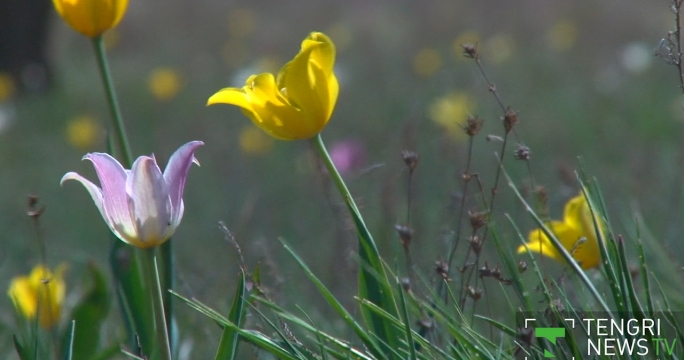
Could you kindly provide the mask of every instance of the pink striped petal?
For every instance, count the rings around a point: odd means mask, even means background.
[[[128,198],[125,189],[127,172],[119,162],[109,154],[103,153],[91,153],[84,156],[84,159],[90,160],[94,166],[101,185],[104,209],[107,216],[105,218],[111,228],[130,235],[134,235],[135,233],[128,204]]]
[[[94,202],[101,214],[108,224],[110,222],[106,220],[108,218],[104,209],[102,192],[100,188],[96,186],[96,185],[79,174],[75,172],[66,173],[60,181],[61,186],[67,180],[75,180],[81,183],[87,190],[91,196]]]
[[[183,145],[172,154],[166,167],[163,175],[166,182],[171,201],[172,209],[172,223],[174,227],[178,225],[183,215],[184,206],[182,198],[187,175],[190,167],[192,163],[200,164],[195,158],[194,153],[199,146],[205,145],[202,141],[192,141]]]
[[[129,198],[129,204],[137,232],[137,239],[142,243],[142,247],[158,245],[168,239],[175,228],[171,223],[171,213],[172,209],[168,189],[162,173],[153,157],[141,156],[135,162],[127,179],[125,188]]]

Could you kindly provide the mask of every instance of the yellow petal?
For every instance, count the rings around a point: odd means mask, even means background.
[[[128,5],[128,0],[52,0],[59,15],[73,28],[77,31],[89,37],[95,37],[100,35],[107,30],[116,26],[122,18]]]
[[[18,311],[23,314],[25,318],[30,319],[35,318],[38,303],[37,294],[31,285],[29,278],[25,276],[20,276],[14,278],[11,282],[8,292],[8,294]]]
[[[589,269],[597,266],[600,260],[600,255],[595,241],[588,237],[583,243],[581,239],[586,236],[569,226],[565,223],[557,221],[552,221],[547,225],[562,245],[573,257],[580,265],[584,269]],[[564,258],[552,243],[550,239],[539,229],[534,229],[528,236],[528,241],[527,246],[530,251],[541,254],[560,262],[564,262]],[[526,249],[525,245],[521,245],[517,250],[518,253],[525,253]]]
[[[65,294],[65,284],[63,278],[63,274],[66,268],[66,265],[60,265],[54,273],[44,266],[38,265],[31,272],[28,277],[24,276],[17,277],[12,281],[8,294],[14,303],[16,308],[28,319],[33,319],[38,315],[41,326],[47,329],[52,328],[58,321],[60,317],[62,304]]]
[[[590,216],[588,206],[584,195],[580,193],[579,195],[569,200],[566,204],[564,208],[564,213],[563,220],[567,225],[572,227],[580,231],[584,228],[585,224],[585,219],[587,215]]]
[[[206,105],[212,105],[220,103],[234,105],[238,106],[249,111],[252,111],[252,107],[248,99],[246,93],[242,89],[234,88],[225,88],[220,90],[209,98]]]
[[[301,126],[306,123],[300,110],[292,106],[279,90],[272,74],[264,73],[252,78],[252,82],[243,88],[254,112],[254,116],[255,124],[276,138],[286,140],[291,140],[302,139],[302,130]]]

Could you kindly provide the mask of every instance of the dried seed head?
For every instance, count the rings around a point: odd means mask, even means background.
[[[484,212],[478,212],[473,210],[469,210],[468,214],[470,218],[470,223],[473,230],[473,231],[477,231],[480,228],[487,224],[487,221],[486,216]]]
[[[536,195],[539,202],[543,207],[546,207],[548,199],[548,194],[546,188],[542,186],[538,186],[535,190]]]
[[[409,292],[411,288],[410,278],[404,277],[400,279],[400,283],[404,291]]]
[[[474,59],[478,57],[478,53],[477,49],[474,44],[467,43],[461,45],[463,49],[463,54],[465,57]]]
[[[528,266],[528,263],[525,261],[520,260],[518,264],[518,271],[519,273],[523,273],[527,270]]]
[[[482,239],[478,236],[473,236],[468,239],[471,248],[476,255],[479,255],[481,250],[482,244]]]
[[[491,277],[492,275],[492,271],[486,264],[483,266],[478,270],[480,278],[481,277]]]
[[[38,219],[42,214],[45,210],[45,206],[44,205],[40,206],[38,206],[38,202],[39,200],[38,196],[34,195],[29,195],[28,198],[28,204],[27,215],[32,218],[34,219]]]
[[[408,250],[412,240],[413,230],[409,227],[410,226],[397,224],[396,226],[395,224],[395,229],[399,235],[401,244],[406,249],[404,250]]]
[[[518,328],[517,338],[524,344],[530,347],[532,343],[535,338],[535,333],[534,328],[530,327],[531,328]]]
[[[526,146],[522,144],[518,144],[518,146],[516,150],[513,155],[515,159],[527,161],[530,159],[531,153],[530,149]]]
[[[509,133],[518,122],[518,117],[517,112],[514,111],[509,108],[506,111],[503,119],[505,132]]]
[[[439,260],[435,262],[435,270],[438,275],[444,280],[448,280],[448,275],[449,267],[448,265],[445,261]]]
[[[467,135],[471,136],[471,137],[475,135],[481,130],[483,126],[484,120],[477,117],[470,116],[467,120],[465,125],[463,127],[464,130]]]
[[[408,150],[403,150],[402,152],[402,156],[405,163],[409,169],[410,173],[414,171],[418,163],[418,155],[416,152]]]
[[[469,285],[467,287],[467,291],[469,298],[470,296],[473,300],[477,301],[481,298],[483,290],[478,288],[477,289]]]

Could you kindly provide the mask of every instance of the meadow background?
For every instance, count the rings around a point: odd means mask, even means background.
[[[196,155],[202,166],[191,169],[186,188],[184,220],[173,238],[178,264],[178,291],[226,312],[231,302],[238,269],[236,253],[217,226],[223,220],[242,247],[248,266],[261,264],[264,284],[275,301],[290,307],[301,305],[311,317],[322,319],[330,312],[276,239],[283,236],[343,301],[352,304],[355,287],[355,260],[347,254],[356,246],[354,230],[338,194],[322,174],[309,142],[277,142],[256,131],[237,108],[218,105],[205,108],[206,99],[223,86],[241,86],[249,74],[276,70],[296,53],[302,40],[311,30],[328,33],[338,47],[336,71],[342,85],[338,105],[323,135],[331,150],[338,142],[349,142],[363,153],[345,177],[385,258],[404,261],[394,225],[405,218],[407,170],[400,151],[415,150],[421,158],[412,185],[413,258],[415,267],[431,278],[434,261],[444,258],[449,234],[454,229],[467,141],[457,126],[471,113],[485,119],[484,130],[476,137],[473,171],[480,173],[487,189],[492,186],[499,142],[486,142],[486,134],[502,135],[501,112],[473,62],[462,57],[461,43],[477,43],[486,70],[506,104],[519,113],[518,136],[532,150],[531,169],[536,183],[547,188],[551,217],[560,218],[563,205],[578,189],[573,171],[579,168],[578,156],[582,157],[585,170],[598,178],[618,233],[634,233],[633,214],[639,214],[663,249],[649,254],[657,272],[663,255],[681,266],[683,223],[684,109],[676,69],[654,55],[674,23],[669,1],[568,1],[546,0],[504,1],[265,1],[175,1],[132,1],[120,26],[106,34],[110,63],[134,155],[154,153],[162,165],[179,145],[195,139],[206,142]],[[0,289],[7,288],[11,277],[28,272],[40,260],[33,222],[26,214],[28,194],[36,195],[47,208],[39,220],[50,266],[68,262],[68,299],[73,303],[82,292],[86,266],[92,262],[106,270],[111,236],[86,191],[74,183],[59,186],[59,179],[70,170],[95,179],[91,164],[79,160],[88,151],[106,151],[107,108],[90,42],[52,15],[47,50],[54,78],[47,92],[7,93],[0,103]],[[185,306],[178,306],[183,339],[193,358],[210,358],[221,334],[209,320]],[[503,213],[511,214],[525,234],[533,225],[502,181],[497,201],[497,220],[504,224]],[[10,299],[0,296],[0,357],[10,357],[14,318]],[[505,166],[519,184],[528,184],[530,175],[524,162],[516,162],[509,151]],[[662,268],[663,281],[682,281],[681,267]],[[512,250],[520,244],[509,226],[501,226]],[[113,340],[123,331],[112,325],[107,332]],[[115,306],[111,312],[112,324],[120,320]]]

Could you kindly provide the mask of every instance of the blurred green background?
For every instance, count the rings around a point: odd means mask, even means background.
[[[401,150],[415,150],[421,158],[413,179],[412,222],[415,232],[412,251],[416,267],[430,278],[434,261],[445,257],[448,235],[454,230],[467,142],[458,126],[470,114],[486,119],[484,130],[476,137],[472,171],[480,173],[486,190],[493,186],[499,141],[486,142],[487,134],[502,135],[501,112],[473,61],[462,57],[461,43],[477,44],[485,68],[507,105],[519,112],[518,137],[532,151],[531,168],[536,183],[547,188],[551,217],[560,217],[563,203],[578,190],[573,173],[582,155],[587,172],[599,178],[618,232],[634,232],[632,215],[637,209],[673,259],[681,258],[682,221],[683,103],[675,68],[654,55],[675,22],[667,1],[615,0],[593,1],[405,1],[175,1],[133,1],[118,28],[106,34],[110,63],[134,155],[154,153],[162,166],[177,147],[193,139],[206,142],[196,155],[202,167],[192,167],[185,191],[185,218],[173,238],[178,261],[178,291],[224,311],[229,307],[238,268],[236,252],[218,228],[218,221],[224,221],[242,247],[249,267],[261,264],[264,282],[272,297],[286,306],[301,305],[312,316],[328,311],[318,304],[318,296],[279,245],[278,236],[287,239],[320,277],[347,303],[353,305],[355,237],[346,212],[306,141],[282,142],[265,137],[233,106],[204,107],[208,97],[224,86],[242,86],[249,74],[275,71],[298,52],[300,43],[310,31],[324,31],[338,47],[336,71],[342,87],[336,111],[322,134],[330,149],[354,149],[354,155],[345,177],[387,260],[404,262],[394,225],[405,220],[407,170],[401,158]],[[6,288],[12,277],[29,271],[39,260],[35,230],[26,212],[28,194],[37,195],[47,211],[39,218],[49,264],[70,263],[68,297],[73,302],[80,293],[84,267],[92,260],[106,269],[110,237],[107,228],[85,190],[74,182],[59,186],[59,179],[70,170],[95,180],[91,164],[79,160],[88,151],[106,151],[106,132],[110,119],[90,43],[51,14],[47,51],[54,78],[47,91],[19,93],[17,84],[0,83],[0,155],[0,288]],[[206,318],[180,305],[185,347],[201,359],[212,354],[220,335]],[[512,250],[520,244],[502,214],[510,213],[525,233],[533,226],[501,181],[496,217]],[[511,157],[519,139],[510,143],[504,165],[521,186],[530,183],[527,166]],[[12,334],[13,312],[10,300],[0,296],[0,318],[6,335]],[[11,352],[9,336],[2,336],[2,357]],[[467,195],[469,207],[477,207],[473,186]],[[121,330],[109,329],[112,338]]]

